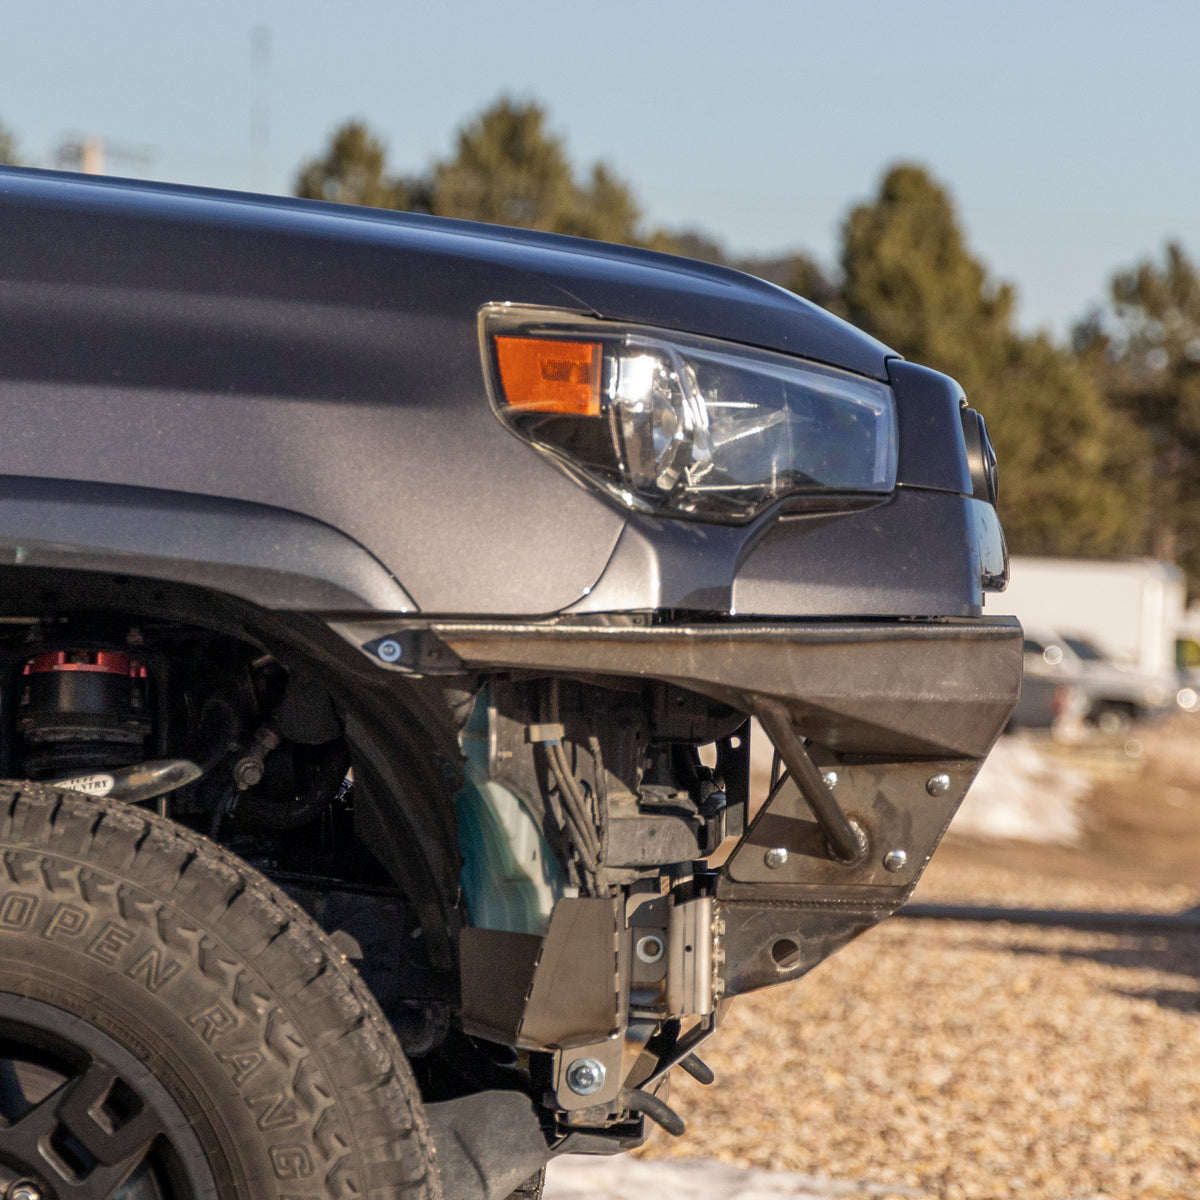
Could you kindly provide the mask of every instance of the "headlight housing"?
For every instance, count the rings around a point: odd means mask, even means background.
[[[515,434],[635,510],[734,523],[745,522],[784,497],[806,494],[874,494],[890,492],[895,485],[897,450],[895,403],[890,387],[878,381],[796,358],[711,339],[510,305],[488,305],[480,312],[481,338],[492,403],[501,421]]]

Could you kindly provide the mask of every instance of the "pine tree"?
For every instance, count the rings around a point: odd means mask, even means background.
[[[421,188],[399,177],[390,176],[386,170],[386,150],[383,142],[360,121],[350,120],[334,131],[325,154],[304,164],[297,175],[294,190],[302,198],[327,200],[340,203],[392,209],[420,208]]]
[[[629,188],[602,162],[593,166],[586,184],[579,185],[562,140],[548,131],[547,114],[540,104],[502,97],[458,132],[454,156],[434,166],[431,182],[432,210],[440,215],[626,243],[638,243],[639,211]]]
[[[19,165],[19,160],[17,156],[15,139],[11,132],[2,124],[0,124],[0,164],[13,165]]]
[[[638,232],[640,213],[630,188],[603,163],[593,165],[584,183],[578,183],[562,140],[548,131],[547,113],[539,104],[502,97],[457,131],[454,153],[422,174],[407,177],[389,173],[384,142],[361,121],[348,121],[333,132],[324,154],[303,164],[293,186],[297,196],[413,211],[631,244],[642,244]]]
[[[843,295],[849,318],[908,358],[952,375],[987,421],[1000,461],[1000,511],[1011,549],[1027,553],[1105,555],[1139,550],[1146,517],[1144,492],[1137,487],[1146,470],[1144,442],[1123,416],[1113,411],[1091,377],[1072,356],[1043,336],[1020,336],[1013,324],[1015,297],[1010,286],[991,280],[984,266],[967,248],[949,195],[920,166],[900,165],[887,171],[875,200],[852,210],[843,229]]]
[[[1108,306],[1091,314],[1075,331],[1076,346],[1113,402],[1143,432],[1152,450],[1151,499],[1155,515],[1150,548],[1155,555],[1183,564],[1195,586],[1200,579],[1200,273],[1181,245],[1174,242],[1166,244],[1161,262],[1148,259],[1112,276]]]

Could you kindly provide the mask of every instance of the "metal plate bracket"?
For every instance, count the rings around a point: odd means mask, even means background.
[[[837,888],[887,888],[898,894],[915,885],[978,769],[977,759],[838,765],[833,791],[843,811],[867,834],[867,852],[854,864],[832,858],[823,832],[797,788],[786,781],[770,804],[762,809],[723,870],[718,894],[731,897],[730,885],[758,885],[780,899],[819,889],[822,897],[838,896]]]

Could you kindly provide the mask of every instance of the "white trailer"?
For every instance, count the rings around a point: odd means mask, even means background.
[[[1063,635],[1079,634],[1091,640],[1116,663],[1162,677],[1175,672],[1175,637],[1184,620],[1185,588],[1182,572],[1172,564],[1152,559],[1109,561],[1013,556],[1010,564],[1011,580],[1005,593],[988,597],[988,613],[1016,615],[1024,625],[1054,630]]]

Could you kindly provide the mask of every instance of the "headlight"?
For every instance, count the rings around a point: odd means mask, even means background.
[[[782,355],[709,339],[502,305],[488,305],[481,313],[481,336],[493,405],[502,422],[514,433],[630,506],[642,511],[731,522],[746,521],[781,498],[804,493],[888,493],[895,484],[897,449],[895,403],[889,387],[875,380]]]

